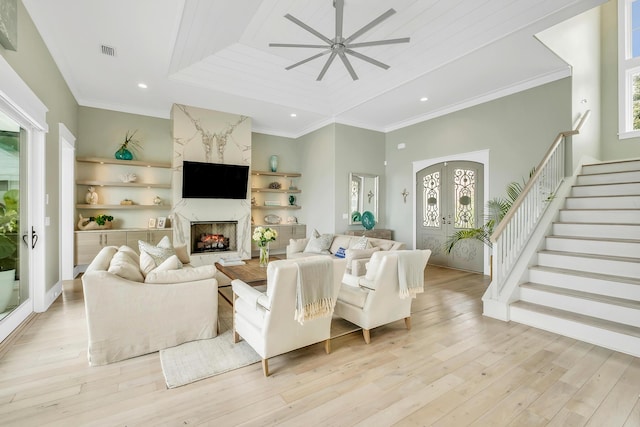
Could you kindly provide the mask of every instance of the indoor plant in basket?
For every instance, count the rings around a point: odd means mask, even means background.
[[[256,242],[259,249],[259,263],[261,267],[266,267],[268,263],[269,255],[269,242],[276,240],[277,235],[277,231],[269,227],[264,227],[260,226],[256,227],[253,233],[252,238]]]

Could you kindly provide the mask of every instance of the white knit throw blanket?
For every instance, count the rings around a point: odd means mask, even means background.
[[[415,250],[409,251],[397,251],[398,263],[399,296],[403,299],[409,297],[416,298],[417,294],[424,292],[424,270],[426,266],[424,254],[421,251]]]
[[[332,293],[333,289],[333,263],[331,259],[327,258],[296,263],[298,271],[297,282],[296,306],[294,317],[300,324],[304,324],[305,321],[332,315],[335,302]]]

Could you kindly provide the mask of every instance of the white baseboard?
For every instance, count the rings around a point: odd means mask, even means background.
[[[88,266],[89,265],[75,265],[73,271],[73,276],[74,278],[79,277],[77,276],[85,272]]]
[[[59,281],[46,293],[44,302],[45,306],[43,312],[47,310],[51,305],[58,297],[61,294],[62,290],[62,283],[63,282]]]

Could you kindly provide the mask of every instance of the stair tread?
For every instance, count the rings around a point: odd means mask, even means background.
[[[567,196],[566,199],[579,199],[598,198],[624,198],[628,197],[633,198],[640,197],[640,194],[626,194],[622,195],[604,195],[582,196]]]
[[[594,167],[606,165],[613,165],[629,163],[640,162],[640,159],[624,159],[620,160],[615,160],[603,161],[596,163],[591,163],[583,164],[583,168],[586,167]]]
[[[622,276],[618,276],[600,273],[595,273],[582,271],[578,270],[564,269],[562,268],[536,265],[529,268],[532,270],[534,269],[536,270],[552,272],[562,274],[602,280],[614,282],[617,282],[640,286],[640,279],[635,279],[630,277]]]
[[[607,242],[626,243],[640,243],[640,239],[635,239],[613,238],[609,237],[605,238],[595,237],[589,237],[566,235],[552,235],[554,234],[546,236],[546,238],[552,238],[570,240],[593,241],[605,243]]]
[[[588,173],[582,173],[575,175],[579,178],[580,177],[588,177],[601,176],[599,175],[605,176],[609,176],[617,174],[623,174],[636,173],[639,171],[634,169],[630,169],[628,170],[621,170],[619,171],[615,170],[602,172]]]
[[[636,184],[640,184],[640,181],[626,181],[624,182],[604,183],[584,184],[575,184],[571,187],[585,187],[600,186],[621,185]]]
[[[532,311],[551,316],[585,324],[590,326],[608,330],[614,332],[635,337],[640,338],[640,328],[589,316],[563,310],[557,309],[523,301],[517,301],[511,304],[511,305],[525,310]]]
[[[615,211],[613,212],[622,211],[624,212],[629,211],[639,211],[640,213],[640,207],[636,208],[563,208],[558,210],[561,211],[565,211],[574,212],[581,211],[579,212],[586,211],[594,211],[598,212],[609,211]]]
[[[542,291],[559,295],[569,296],[592,301],[603,303],[640,310],[640,301],[635,300],[609,296],[571,289],[569,289],[548,285],[528,282],[520,285],[521,287],[535,289]]]
[[[545,249],[537,252],[544,254],[549,254],[561,256],[570,256],[595,259],[615,261],[629,262],[640,263],[640,258],[636,257],[626,257],[606,255],[600,255],[583,253],[575,252],[567,252],[550,250]]]
[[[561,224],[574,225],[605,225],[626,226],[640,226],[640,223],[616,223],[604,222],[600,223],[596,222],[575,222],[559,221],[555,221],[557,222],[553,222],[553,224],[558,224],[563,225]]]

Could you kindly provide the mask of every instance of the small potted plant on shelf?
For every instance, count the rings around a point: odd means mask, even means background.
[[[79,221],[77,225],[79,230],[92,230],[107,229],[111,229],[112,227],[113,216],[104,214],[101,214],[94,217],[85,218],[79,213]]]
[[[269,255],[269,242],[275,241],[278,235],[277,231],[269,227],[265,227],[259,226],[253,231],[252,239],[256,242],[260,252],[259,255],[259,265],[262,267],[266,267],[268,263]]]

